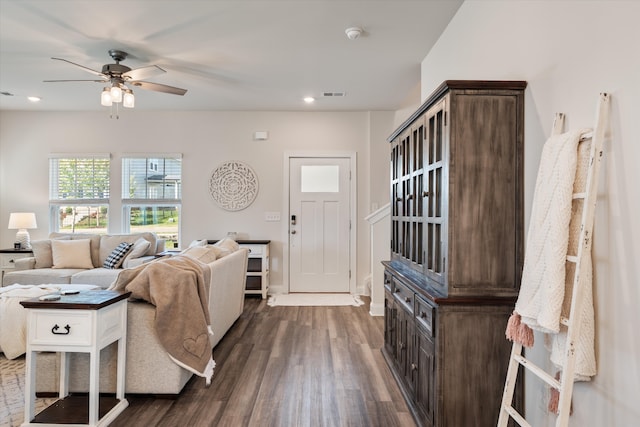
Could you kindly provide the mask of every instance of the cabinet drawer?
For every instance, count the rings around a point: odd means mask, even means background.
[[[92,314],[88,312],[83,312],[76,310],[56,310],[52,311],[38,310],[33,310],[31,327],[33,327],[31,343],[37,345],[41,344],[54,345],[90,345],[92,342]]]
[[[420,297],[416,296],[415,299],[415,316],[418,326],[422,329],[426,331],[430,336],[434,336],[433,327],[434,323],[435,311],[435,307],[434,307]]]
[[[384,274],[384,287],[388,292],[392,292],[393,278],[391,274],[385,271]]]
[[[405,285],[397,280],[394,280],[394,296],[397,301],[402,304],[407,311],[411,314],[413,314],[414,308],[414,292],[409,288]]]

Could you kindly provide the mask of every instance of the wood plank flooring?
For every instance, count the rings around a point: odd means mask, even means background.
[[[358,307],[269,307],[263,299],[246,298],[244,313],[213,351],[217,365],[211,386],[206,388],[203,378],[193,377],[177,399],[165,399],[148,396],[127,395],[130,405],[111,426],[233,426],[313,427],[320,426],[358,426],[411,427],[416,426],[380,351],[383,343],[383,317],[370,317],[368,310],[368,298],[365,305]]]

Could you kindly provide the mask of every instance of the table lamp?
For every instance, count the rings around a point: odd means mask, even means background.
[[[8,229],[18,229],[16,236],[16,242],[20,243],[21,248],[27,249],[31,249],[30,238],[27,229],[36,229],[37,225],[35,213],[17,212],[19,213],[11,213],[8,226]]]

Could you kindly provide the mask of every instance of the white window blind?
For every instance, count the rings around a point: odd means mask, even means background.
[[[64,154],[60,155],[50,155],[50,202],[79,203],[85,204],[93,202],[98,203],[103,203],[109,199],[110,192],[109,177],[110,158],[108,154],[89,154],[75,155]]]
[[[124,154],[122,161],[122,199],[128,203],[132,201],[141,201],[148,202],[152,200],[172,201],[176,202],[181,200],[181,181],[182,159],[180,154],[157,154],[135,155]]]

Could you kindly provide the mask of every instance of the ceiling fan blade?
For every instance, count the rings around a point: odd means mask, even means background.
[[[123,74],[123,77],[133,80],[138,80],[143,79],[165,73],[166,71],[160,67],[156,65],[152,65],[150,66],[142,67],[131,70]]]
[[[126,83],[133,85],[142,89],[160,92],[178,95],[184,95],[188,90],[156,83],[141,81],[130,81]]]
[[[76,63],[69,61],[65,59],[52,57],[51,59],[66,62],[82,69],[86,71],[95,75],[102,76],[106,77],[102,72],[94,70]]]
[[[103,83],[108,82],[110,81],[106,79],[104,80],[43,80],[43,82],[96,82]]]

